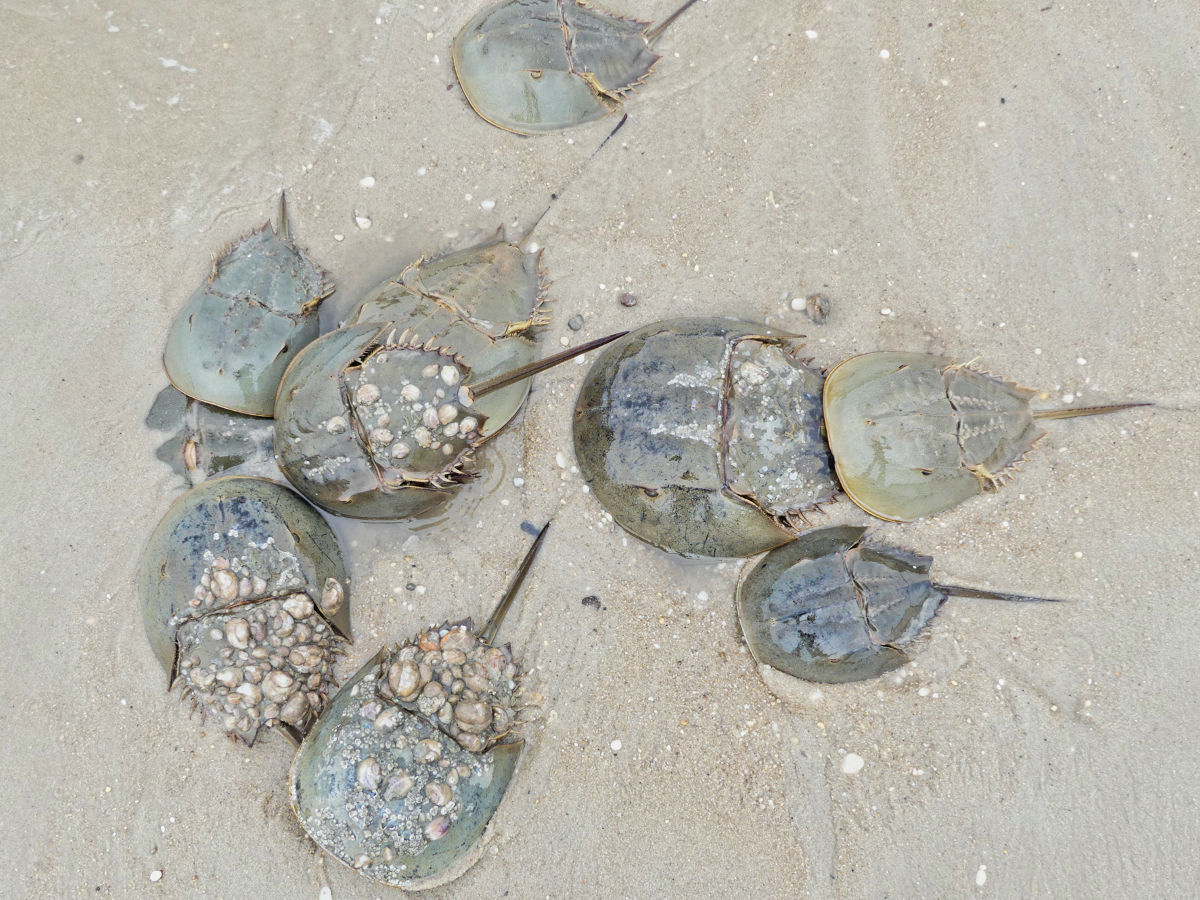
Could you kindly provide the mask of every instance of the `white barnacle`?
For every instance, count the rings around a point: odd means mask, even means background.
[[[237,577],[224,568],[214,571],[212,579],[217,598],[225,602],[231,601],[237,597],[239,587]]]
[[[443,430],[443,434],[448,437],[453,437],[458,433],[459,427],[459,423],[453,421],[447,424]]]
[[[361,761],[356,770],[356,779],[361,786],[370,791],[377,791],[381,778],[381,766],[374,758],[368,757]]]
[[[376,385],[369,383],[365,383],[359,387],[355,395],[356,402],[362,405],[369,405],[374,403],[380,398],[380,390]]]
[[[391,447],[391,456],[396,459],[403,459],[410,455],[411,449],[407,443],[402,442],[398,442]]]
[[[332,434],[339,434],[345,432],[348,426],[346,419],[341,416],[335,416],[328,420],[325,426],[327,431]]]
[[[408,402],[414,402],[421,399],[421,392],[419,387],[414,384],[407,384],[401,389],[400,394],[401,399]]]
[[[420,427],[415,430],[413,434],[414,439],[421,448],[430,448],[432,441],[432,435],[428,428]]]
[[[371,439],[374,443],[385,446],[391,444],[394,439],[393,433],[389,430],[385,428],[377,428],[371,432]]]
[[[452,404],[445,404],[438,409],[437,413],[439,422],[443,425],[449,424],[455,421],[458,415],[458,409]]]
[[[434,429],[438,427],[440,423],[437,410],[431,406],[425,409],[423,413],[423,423],[427,428]]]
[[[250,637],[250,626],[245,618],[236,617],[230,619],[226,625],[224,636],[232,647],[243,650],[248,649]]]
[[[343,604],[345,597],[345,590],[338,580],[331,577],[326,579],[321,600],[321,608],[331,615],[336,614]]]
[[[448,365],[441,368],[441,378],[444,383],[450,386],[458,384],[461,379],[461,375],[458,369],[453,366]]]
[[[477,430],[478,426],[478,421],[475,417],[470,416],[463,418],[459,424],[459,429],[464,435]]]
[[[424,378],[433,378],[438,375],[439,367],[436,363],[425,366],[421,373]]]

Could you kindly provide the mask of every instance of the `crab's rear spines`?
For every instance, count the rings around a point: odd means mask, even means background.
[[[509,735],[522,710],[513,698],[518,694],[521,674],[508,646],[492,646],[481,640],[468,620],[421,632],[413,642],[396,647],[380,666],[380,694],[405,709],[423,715],[467,750],[481,752],[502,741]]]

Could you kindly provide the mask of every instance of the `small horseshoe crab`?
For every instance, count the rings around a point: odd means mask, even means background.
[[[792,676],[812,682],[835,683],[869,680],[910,662],[903,648],[912,643],[935,616],[948,595],[1010,601],[1044,601],[1049,599],[934,583],[929,576],[932,559],[906,550],[872,546],[864,541],[867,527],[839,526],[812,530],[791,543],[772,550],[743,578],[736,593],[740,626],[755,661]]]
[[[849,497],[867,513],[886,520],[905,522],[945,511],[986,490],[998,489],[1046,433],[1035,424],[1041,420],[1093,415],[1153,404],[1140,402],[1034,411],[1029,406],[1037,392],[945,357],[917,353],[875,352],[848,358],[829,372],[823,391],[825,423],[839,481]]]
[[[412,891],[442,885],[458,877],[479,859],[485,848],[484,833],[511,780],[523,744],[513,730],[521,714],[515,701],[520,675],[509,647],[493,645],[498,628],[524,580],[549,525],[540,532],[484,630],[476,634],[470,619],[424,631],[411,642],[378,652],[338,693],[303,742],[290,775],[292,808],[311,839],[339,861],[382,883]]]
[[[340,328],[317,339],[299,354],[283,377],[276,403],[275,446],[279,466],[292,484],[314,504],[335,514],[359,519],[396,520],[416,515],[447,499],[454,488],[474,478],[468,466],[475,449],[485,440],[486,418],[477,400],[621,336],[615,335],[593,341],[480,381],[463,358],[409,328],[398,335],[392,323],[371,322]]]
[[[391,322],[402,331],[409,331],[411,343],[436,343],[442,350],[469,360],[475,379],[483,380],[538,359],[542,347],[531,338],[534,329],[551,321],[546,306],[546,273],[541,264],[542,253],[525,253],[519,245],[504,240],[499,230],[491,239],[470,248],[429,259],[421,259],[370,292],[359,304],[346,322],[350,325],[372,322]],[[491,437],[515,416],[530,389],[527,379],[492,393],[478,404],[481,441]]]
[[[237,468],[244,474],[256,469],[275,470],[273,448],[274,424],[271,420],[249,416],[209,405],[184,395],[169,384],[157,396],[145,421],[148,427],[164,432],[175,431],[155,452],[156,457],[186,479],[193,486],[216,474]]]
[[[529,135],[558,131],[593,121],[620,110],[625,98],[647,79],[661,56],[650,49],[668,26],[697,0],[688,0],[657,27],[595,9],[580,0],[503,0],[486,9],[468,23],[453,41],[452,57],[456,75],[471,107],[486,121],[508,131]]]
[[[575,410],[574,437],[578,466],[601,504],[621,526],[645,542],[688,556],[738,557],[756,555],[793,539],[795,530],[808,524],[805,515],[833,497],[838,489],[821,432],[821,374],[798,357],[799,336],[747,322],[723,318],[683,318],[650,324],[633,331],[601,354],[584,380]]]
[[[297,742],[322,709],[333,684],[332,667],[342,641],[351,639],[348,579],[335,536],[320,515],[287,488],[262,478],[228,476],[208,480],[177,499],[149,538],[137,577],[145,627],[151,646],[168,676],[168,688],[181,688],[181,701],[188,699],[205,714],[212,712],[226,732],[252,746],[262,726],[277,727]]]
[[[305,250],[291,241],[285,198],[281,193],[278,228],[267,223],[214,254],[211,276],[197,289],[171,326],[163,359],[168,379],[186,395],[216,406],[259,417],[271,417],[278,384],[293,356],[319,335],[318,305],[335,290],[323,270],[310,261]]]

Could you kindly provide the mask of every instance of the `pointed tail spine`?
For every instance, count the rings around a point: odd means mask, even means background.
[[[534,542],[526,554],[500,602],[480,634],[480,639],[487,644],[492,643],[528,572],[531,567],[550,526],[549,520],[537,535]]]
[[[1153,407],[1155,403],[1140,401],[1085,407],[1075,407],[1052,410],[1033,410],[1033,416],[1035,420],[1061,419],[1086,416],[1106,414],[1139,407]]]
[[[648,45],[652,45],[673,22],[698,0],[687,0],[681,6],[672,13],[658,25],[646,33],[645,39]]]

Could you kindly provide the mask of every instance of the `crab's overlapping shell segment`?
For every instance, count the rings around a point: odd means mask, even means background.
[[[771,329],[752,330],[746,323],[721,318],[690,318],[655,323],[632,332],[604,349],[583,383],[575,411],[574,434],[577,463],[600,503],[624,528],[645,542],[685,555],[729,557],[754,555],[792,538],[755,504],[725,489],[722,474],[724,392],[729,359],[738,337],[771,334]]]
[[[419,514],[447,498],[453,485],[469,478],[462,470],[476,439],[455,437],[451,455],[443,454],[440,436],[450,421],[418,426],[411,418],[413,405],[453,406],[457,423],[466,421],[459,413],[469,408],[457,404],[458,385],[470,370],[455,358],[436,350],[388,344],[384,334],[393,327],[369,323],[341,328],[320,338],[299,355],[284,377],[277,400],[275,444],[281,469],[291,482],[314,503],[338,515],[364,519],[397,520]],[[411,435],[381,424],[381,410],[395,406],[398,428],[412,426]],[[410,399],[402,380],[429,382],[421,395]],[[429,448],[439,453],[434,465],[424,455]],[[367,383],[373,383],[377,396],[368,400]],[[434,391],[440,389],[449,397],[436,402]],[[380,431],[391,431],[387,441],[379,441]],[[367,377],[372,366],[378,376],[374,382]],[[414,355],[422,358],[414,366],[408,356]],[[432,366],[432,375],[421,374]],[[397,358],[384,362],[390,353]]]
[[[508,0],[483,11],[464,28],[454,40],[452,54],[455,70],[468,101],[480,116],[499,127],[522,134],[546,133],[578,125],[607,116],[612,109],[583,78],[573,72],[567,53],[561,19],[555,0]]]
[[[914,640],[939,610],[947,596],[934,588],[929,577],[932,559],[903,549],[881,548],[859,545],[845,552],[846,567],[861,595],[873,638],[877,643],[904,646]]]
[[[172,673],[176,653],[175,636],[181,622],[226,607],[244,598],[205,604],[197,601],[196,590],[215,559],[248,559],[270,590],[303,590],[318,600],[331,578],[348,591],[347,575],[336,538],[321,516],[287,488],[264,479],[230,476],[208,480],[177,499],[151,534],[143,555],[137,578],[145,628],[153,650],[168,675]],[[337,611],[325,616],[343,637],[350,637],[350,604],[343,601]]]
[[[828,376],[824,391],[824,405],[828,439],[842,486],[854,502],[873,515],[895,521],[909,521],[948,510],[992,485],[1029,451],[1043,433],[1035,425],[1027,404],[1033,392],[957,365],[949,358],[916,353],[880,352],[854,357],[841,363]]]
[[[905,664],[906,658],[900,650],[874,642],[860,603],[859,594],[841,555],[862,538],[865,528],[848,526],[816,530],[768,553],[740,584],[737,599],[740,625],[752,655],[759,662],[798,678],[821,683],[838,683],[870,679]]]
[[[545,308],[545,274],[539,263],[540,254],[528,254],[498,236],[484,244],[413,264],[398,277],[387,281],[368,294],[350,318],[350,324],[392,321],[398,329],[411,331],[413,343],[435,342],[439,347],[470,361],[474,381],[481,381],[539,359],[542,348],[532,338],[532,329],[550,321]],[[481,434],[486,440],[515,416],[529,391],[529,378],[481,398],[476,407],[487,419]]]
[[[172,325],[163,358],[169,379],[185,394],[220,407],[256,416],[271,416],[278,383],[294,355],[319,335],[317,305],[333,291],[322,270],[309,260],[304,250],[265,226],[236,241],[215,261],[212,276],[195,292]]]
[[[593,79],[597,87],[614,98],[619,98],[632,91],[648,77],[660,57],[649,49],[645,35],[648,24],[614,15],[573,0],[561,0],[560,7],[568,35],[568,52],[575,71]]]
[[[1028,453],[1045,433],[1034,422],[1030,402],[1037,392],[963,366],[952,366],[944,372],[943,379],[948,399],[961,420],[958,433],[963,464],[998,476]]]
[[[486,848],[485,832],[511,781],[522,744],[503,744],[483,753],[468,753],[422,717],[398,709],[379,696],[383,652],[370,661],[340,690],[306,738],[293,763],[290,780],[292,806],[302,826],[319,846],[343,863],[382,883],[410,890],[428,889],[455,879],[479,859]]]
[[[831,498],[839,490],[822,433],[821,375],[779,344],[746,339],[736,344],[729,365],[727,429],[724,478],[732,491],[753,501],[769,514],[784,522]]]

